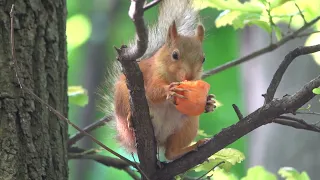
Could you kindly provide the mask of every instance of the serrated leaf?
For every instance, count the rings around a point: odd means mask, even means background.
[[[234,174],[228,173],[224,170],[222,169],[218,169],[213,171],[212,171],[207,174],[207,177],[212,177],[209,179],[218,180],[238,180],[238,179]]]
[[[210,157],[209,156],[209,160],[212,159],[220,159],[228,162],[234,165],[237,163],[241,163],[245,158],[244,154],[238,150],[237,149],[229,148],[224,148],[216,153]]]
[[[256,167],[249,168],[246,176],[240,179],[243,180],[277,180],[276,176],[273,174],[265,170],[265,168],[261,166],[254,166]]]
[[[208,7],[217,8],[215,9],[222,10],[231,10],[247,12],[261,12],[264,8],[264,4],[258,1],[253,1],[241,3],[240,1],[236,0],[208,0]]]
[[[256,25],[263,29],[267,32],[270,33],[272,32],[272,29],[269,23],[261,20],[252,20],[250,21],[246,24],[251,25]]]
[[[77,105],[82,107],[88,104],[88,99],[87,90],[85,89],[81,86],[69,86],[68,89],[69,103]]]
[[[238,11],[234,11],[226,10],[219,14],[220,15],[216,18],[215,23],[217,28],[222,27],[228,25],[233,25],[234,20],[238,18],[242,13]]]
[[[286,180],[310,180],[310,179],[306,172],[302,172],[301,174],[295,169],[291,167],[282,167],[284,168],[280,168],[278,172],[279,175]]]
[[[213,167],[217,166],[219,163],[223,162],[223,160],[219,159],[213,159],[206,161],[203,163],[199,165],[192,169],[196,172],[202,172],[200,171],[206,172],[210,171]],[[229,170],[232,166],[232,164],[228,162],[224,161],[224,163],[221,164],[217,167],[221,167],[220,168]]]
[[[225,162],[217,166],[227,171],[229,171],[233,165],[234,165],[237,163],[241,163],[245,158],[244,154],[241,152],[235,149],[230,148],[226,148],[221,150],[220,151],[208,158],[208,160],[202,164],[194,168],[195,171],[197,172],[201,171],[205,171],[207,172],[218,164],[222,162]]]
[[[314,88],[312,91],[313,93],[319,95],[320,93],[320,88]]]
[[[271,8],[277,7],[282,5],[287,2],[291,1],[295,1],[293,0],[267,0],[270,2]]]

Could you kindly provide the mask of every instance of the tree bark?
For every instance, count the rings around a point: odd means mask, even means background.
[[[12,3],[15,2],[15,17],[14,21],[15,53],[19,68],[18,74],[22,83],[48,104],[66,116],[68,111],[66,37],[65,33],[66,27],[66,4],[65,0],[4,1],[0,0],[0,180],[39,180],[43,179],[50,180],[60,180],[67,179],[68,175],[67,150],[66,142],[68,137],[67,130],[67,124],[61,121],[43,105],[36,101],[31,95],[19,88],[11,55],[10,34],[10,11]]]

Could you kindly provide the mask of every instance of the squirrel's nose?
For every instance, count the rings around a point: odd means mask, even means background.
[[[184,80],[185,80],[189,81],[193,79],[193,76],[190,74],[186,74],[184,78]]]

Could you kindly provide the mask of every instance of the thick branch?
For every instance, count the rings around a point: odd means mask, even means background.
[[[246,117],[241,121],[229,127],[224,129],[205,144],[203,146],[199,147],[197,151],[191,152],[176,160],[166,165],[160,170],[152,176],[152,179],[157,180],[164,180],[176,175],[184,172],[198,164],[202,163],[209,157],[223,148],[257,128],[261,126],[272,122],[272,120],[278,117],[283,114],[294,111],[305,104],[316,95],[312,93],[312,89],[320,86],[320,76],[319,76],[307,84],[305,86],[292,96],[286,96],[279,100],[274,100],[258,109]]]
[[[320,45],[314,45],[316,46],[303,47],[299,47],[295,49],[286,55],[284,61],[282,61],[282,62],[274,75],[272,80],[267,90],[267,92],[265,96],[265,103],[269,103],[273,99],[277,88],[281,81],[284,74],[288,67],[295,58],[301,55],[304,55],[320,51]]]
[[[256,51],[248,55],[243,57],[226,63],[213,69],[207,71],[203,73],[202,78],[206,78],[219,72],[223,71],[227,69],[235,66],[242,63],[250,60],[264,54],[272,51],[276,49],[284,44],[289,41],[296,38],[297,37],[299,37],[300,33],[301,33],[305,30],[310,27],[318,21],[320,20],[320,16],[307,23],[299,29],[291,34],[285,37],[276,43],[270,45],[266,47]]]
[[[209,157],[223,148],[234,142],[245,135],[257,128],[263,125],[273,122],[273,120],[277,118],[283,114],[294,112],[301,107],[316,95],[311,90],[320,86],[320,75],[307,84],[292,96],[285,96],[280,99],[274,99],[268,103],[265,103],[263,106],[247,116],[237,123],[229,127],[224,129],[219,133],[217,134],[205,144],[197,149],[197,151],[191,152],[172,162],[167,164],[161,169],[156,172],[152,177],[152,179],[159,180],[165,180],[178,174],[182,173],[195,166],[202,163]],[[298,52],[315,52],[319,45],[308,47],[300,47]],[[296,53],[296,50],[288,54]],[[294,58],[300,55],[295,54]],[[279,66],[279,69],[284,67]],[[272,86],[272,81],[269,85]],[[287,62],[287,59],[283,60]]]
[[[129,15],[132,19],[134,23],[136,28],[137,37],[137,46],[126,48],[128,47],[123,46],[119,49],[117,49],[118,53],[118,59],[122,65],[123,69],[123,72],[126,77],[126,81],[130,94],[130,108],[132,124],[134,129],[137,147],[137,151],[141,166],[142,171],[149,177],[156,172],[157,168],[156,147],[155,139],[148,106],[147,101],[145,95],[143,76],[141,71],[136,61],[140,57],[144,54],[147,48],[148,40],[148,35],[146,27],[144,22],[143,15],[144,10],[143,7],[145,0],[132,0],[129,12]]]

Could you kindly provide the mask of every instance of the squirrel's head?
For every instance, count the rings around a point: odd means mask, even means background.
[[[204,37],[204,29],[203,25],[198,25],[193,36],[184,36],[179,34],[176,25],[174,21],[173,24],[169,27],[166,42],[160,50],[158,54],[157,61],[158,66],[166,77],[168,81],[172,82],[176,81],[191,80],[197,80],[201,78],[202,72],[202,66],[205,60],[205,56],[202,48],[202,44]]]

